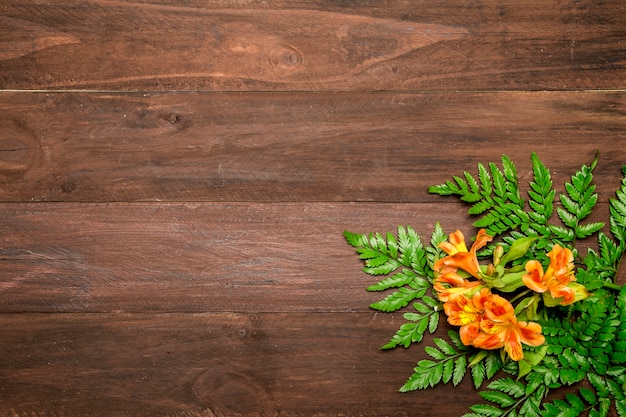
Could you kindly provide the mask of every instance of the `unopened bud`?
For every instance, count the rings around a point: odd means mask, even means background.
[[[514,241],[511,245],[508,252],[501,258],[500,263],[504,264],[520,258],[524,256],[531,246],[538,238],[536,237],[523,237],[525,238],[520,238]]]
[[[497,287],[500,291],[505,292],[512,292],[520,288],[525,286],[523,280],[523,276],[525,273],[525,271],[520,271],[522,272],[506,273],[499,280],[501,284]]]
[[[500,264],[502,256],[503,256],[504,252],[504,247],[501,245],[497,245],[493,253],[493,264],[496,266]]]

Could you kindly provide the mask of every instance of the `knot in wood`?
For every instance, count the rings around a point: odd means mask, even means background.
[[[290,72],[300,68],[303,62],[303,59],[301,55],[295,48],[288,46],[281,45],[273,50],[271,56],[270,61],[273,67],[286,72]]]

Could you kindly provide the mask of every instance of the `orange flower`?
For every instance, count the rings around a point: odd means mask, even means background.
[[[453,271],[449,271],[437,276],[434,281],[433,289],[437,292],[437,296],[442,302],[446,302],[458,296],[466,293],[471,290],[475,289],[482,284],[478,281],[470,281],[462,277]]]
[[[448,256],[438,260],[434,266],[435,270],[440,273],[444,273],[450,271],[455,271],[459,269],[463,270],[477,278],[481,279],[480,266],[477,259],[476,252],[492,240],[491,236],[487,235],[485,229],[480,229],[472,246],[468,252],[462,232],[458,230],[450,235],[449,242],[443,242],[438,246],[448,254]]]
[[[480,290],[474,293],[472,297],[462,296],[456,297],[445,303],[443,307],[445,312],[448,317],[448,322],[453,325],[460,326],[459,334],[462,342],[466,345],[471,345],[480,332],[480,324],[484,314],[484,302],[492,295],[487,287]]]
[[[539,293],[543,293],[548,291],[553,298],[562,298],[561,305],[567,305],[573,303],[577,297],[574,288],[568,286],[569,283],[577,280],[572,272],[574,267],[573,260],[573,255],[571,251],[556,244],[548,254],[550,261],[548,268],[544,273],[542,264],[535,260],[528,261],[525,266],[527,272],[522,278],[525,285],[532,290]]]
[[[518,361],[523,359],[522,343],[532,346],[538,346],[544,343],[545,339],[541,332],[541,326],[533,322],[518,322],[515,315],[513,307],[509,301],[497,295],[493,295],[484,301],[484,316],[480,323],[480,332],[473,341],[473,346],[484,349],[493,349],[504,348],[513,361]]]

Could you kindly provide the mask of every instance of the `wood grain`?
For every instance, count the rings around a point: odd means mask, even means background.
[[[365,288],[378,280],[361,272],[362,264],[355,252],[343,239],[343,230],[360,233],[397,231],[397,225],[412,225],[428,242],[436,221],[449,232],[462,228],[469,237],[474,233],[465,214],[467,207],[459,204],[276,204],[111,204],[70,204],[28,206],[5,204],[1,206],[0,261],[3,279],[0,283],[0,311],[68,312],[162,311],[220,312],[335,312],[368,311],[369,304],[383,297],[379,294],[366,293]],[[606,221],[609,207],[603,204],[595,215],[595,220]]]
[[[548,167],[558,190],[582,164],[590,164],[599,149],[600,162],[594,174],[601,201],[591,220],[607,221],[609,200],[620,183],[626,158],[626,14],[622,0],[501,0],[358,1],[352,0],[205,0],[1,0],[0,5],[0,395],[0,417],[157,416],[181,417],[290,416],[459,416],[479,399],[470,382],[407,395],[396,392],[424,353],[421,348],[379,352],[403,321],[400,314],[377,314],[367,307],[382,296],[364,291],[374,280],[361,271],[362,263],[341,232],[394,231],[398,224],[410,225],[427,238],[438,220],[448,232],[458,227],[471,236],[471,219],[457,200],[428,194],[426,188],[507,154],[514,160],[523,186],[533,177],[529,155],[535,151]],[[617,282],[626,282],[623,267]]]
[[[5,0],[0,11],[0,89],[54,89],[267,91],[336,90],[502,90],[611,89],[623,85],[625,73],[626,14],[621,0],[568,2],[548,1],[479,1],[389,2],[317,1],[227,2],[129,1],[99,0],[87,4],[77,0],[46,4],[31,0]]]
[[[0,343],[3,364],[0,370],[0,416],[62,415],[69,417],[86,416],[272,416],[369,415],[428,416],[443,412],[458,416],[467,410],[471,398],[461,398],[452,391],[452,400],[443,401],[436,389],[420,393],[419,398],[397,392],[424,353],[415,349],[384,352],[378,350],[395,332],[403,320],[397,315],[368,313],[244,314],[237,313],[167,314],[5,314],[0,317],[3,334]]]
[[[361,272],[362,264],[355,252],[345,241],[342,234],[344,230],[365,233],[372,231],[396,231],[398,224],[411,224],[429,238],[437,219],[450,226],[460,223],[465,216],[462,206],[448,204],[442,210],[434,206],[390,205],[274,204],[162,204],[88,204],[2,205],[0,229],[0,261],[3,279],[0,285],[0,311],[65,312],[133,311],[268,312],[336,312],[367,311],[370,303],[380,298],[380,294],[369,294],[363,289],[377,280]]]
[[[178,94],[32,93],[0,93],[0,197],[5,201],[336,201],[373,201],[406,202],[441,201],[427,192],[428,186],[438,184],[464,171],[477,172],[477,163],[498,162],[504,152],[517,164],[521,179],[531,179],[530,152],[536,152],[553,173],[555,184],[562,185],[583,164],[589,164],[599,149],[601,159],[596,174],[597,183],[606,183],[610,193],[618,186],[621,166],[626,159],[626,92],[569,93],[564,92],[375,94],[365,93],[191,93]]]

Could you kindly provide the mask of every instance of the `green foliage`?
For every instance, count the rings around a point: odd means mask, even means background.
[[[448,331],[449,339],[431,337],[424,351],[428,358],[420,360],[400,391],[420,390],[451,382],[455,387],[468,373],[483,402],[472,406],[464,417],[560,417],[586,415],[592,417],[607,416],[612,408],[622,417],[626,417],[626,290],[615,282],[626,247],[626,165],[622,169],[623,178],[614,198],[609,199],[608,233],[604,228],[605,224],[587,220],[599,202],[592,174],[598,163],[598,154],[589,166],[583,165],[558,192],[554,187],[550,172],[534,152],[531,156],[532,174],[527,192],[527,200],[523,199],[515,164],[506,156],[501,157],[501,168],[494,163],[478,164],[477,175],[466,172],[428,190],[432,193],[457,197],[469,205],[468,214],[476,217],[474,227],[483,228],[496,240],[478,255],[484,257],[492,255],[497,245],[502,245],[505,253],[517,242],[510,253],[517,252],[522,238],[527,238],[519,255],[504,257],[520,272],[528,260],[534,259],[544,263],[547,259],[546,253],[556,244],[571,248],[576,260],[576,279],[590,292],[588,297],[571,305],[540,309],[538,320],[546,341],[541,347],[524,349],[524,360],[514,362],[504,358],[498,350],[488,351],[462,345],[457,329]],[[375,233],[365,234],[343,233],[364,263],[364,272],[378,279],[366,290],[388,294],[370,306],[379,311],[392,312],[407,308],[403,314],[405,322],[382,349],[405,348],[424,341],[426,335],[434,333],[440,325],[442,305],[433,292],[435,262],[447,255],[438,246],[448,238],[442,227],[437,223],[429,241],[423,241],[411,226],[399,226],[396,235]],[[596,250],[587,248],[584,255],[577,246],[579,242],[593,236],[597,238]],[[551,390],[569,386],[568,394],[547,401],[546,397]],[[503,372],[515,377],[501,377]],[[526,296],[520,288],[520,297]]]
[[[435,254],[425,248],[415,230],[410,227],[399,226],[397,237],[388,232],[384,238],[380,233],[358,234],[345,231],[344,235],[348,243],[353,246],[364,262],[364,272],[375,276],[386,275],[383,279],[368,287],[368,291],[382,291],[394,288],[393,292],[377,302],[371,304],[371,308],[386,312],[393,312],[409,305],[412,301],[426,296],[428,290],[432,285],[433,271],[431,265]]]
[[[457,176],[443,184],[429,187],[429,192],[444,195],[458,195],[461,200],[473,204],[467,213],[480,216],[479,220],[475,221],[474,226],[486,229],[489,235],[495,236],[507,230],[513,229],[523,224],[523,213],[524,201],[519,191],[516,167],[508,157],[502,156],[503,169],[498,168],[494,163],[490,163],[488,169],[482,164],[478,164],[478,180],[469,173],[464,171],[463,177]]]
[[[403,316],[407,321],[407,323],[402,324],[400,328],[387,344],[383,345],[380,349],[391,349],[400,346],[409,347],[410,344],[422,341],[423,337],[427,330],[430,333],[434,333],[437,328],[439,321],[439,312],[441,307],[441,303],[430,296],[425,295],[421,298],[421,302],[417,302],[413,304],[415,312],[406,312]]]
[[[440,338],[432,338],[436,347],[429,346],[425,347],[425,352],[433,359],[426,359],[419,361],[412,375],[400,389],[401,392],[405,392],[433,387],[438,384],[451,382],[455,386],[459,384],[465,374],[467,367],[467,356],[469,349],[461,343],[456,332],[449,331],[450,342]]]
[[[599,196],[594,192],[596,187],[592,183],[593,176],[592,173],[598,161],[597,156],[590,168],[585,165],[575,174],[571,178],[571,182],[565,184],[566,194],[561,194],[560,199],[562,206],[557,208],[557,212],[560,219],[568,229],[553,226],[553,233],[560,236],[575,239],[583,239],[592,235],[600,230],[605,225],[600,222],[596,222],[585,224],[581,223],[592,211],[596,204]]]
[[[470,367],[472,380],[476,389],[480,388],[485,380],[493,378],[495,374],[503,368],[504,364],[498,351],[484,351],[478,350],[470,359]]]
[[[597,204],[598,196],[595,191],[596,187],[592,182],[594,170],[598,161],[597,155],[590,166],[583,165],[565,185],[565,192],[558,193],[558,201],[562,204],[555,209],[555,200],[557,196],[549,170],[534,152],[531,156],[533,177],[529,184],[527,207],[522,197],[515,166],[507,156],[502,156],[502,170],[491,162],[487,170],[483,164],[478,164],[478,179],[468,172],[464,172],[463,177],[457,176],[443,184],[430,187],[429,192],[444,195],[457,195],[463,201],[472,203],[467,213],[480,217],[472,224],[476,227],[486,229],[490,236],[501,236],[505,245],[523,236],[537,236],[537,241],[527,256],[517,261],[520,265],[531,259],[541,259],[543,255],[538,252],[556,243],[563,245],[572,244],[578,239],[584,239],[598,232],[605,226],[600,222],[583,223]],[[617,216],[621,231],[626,223],[626,190],[618,195],[621,199],[611,205]],[[559,222],[555,224],[554,217],[558,217]],[[626,232],[621,236],[626,238]],[[556,210],[557,216],[553,216]]]
[[[488,417],[511,416],[524,416],[541,417],[540,409],[540,405],[546,391],[542,386],[532,390],[521,381],[507,377],[492,381],[487,387],[487,390],[482,391],[478,394],[491,404],[477,404],[470,407],[471,413],[466,414],[462,417]]]

